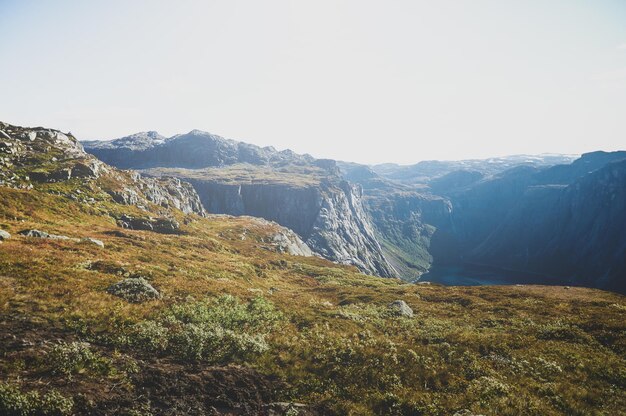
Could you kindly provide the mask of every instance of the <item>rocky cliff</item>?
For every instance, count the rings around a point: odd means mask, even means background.
[[[564,281],[573,284],[599,287],[622,292],[626,292],[626,190],[626,160],[612,163],[579,179],[568,185],[560,186],[539,185],[529,187],[517,206],[513,208],[488,238],[468,254],[473,261],[552,275],[555,281]]]
[[[20,127],[0,122],[0,185],[21,189],[30,189],[48,184],[47,191],[52,192],[66,192],[68,197],[82,200],[97,197],[110,198],[116,203],[136,206],[145,208],[152,204],[165,210],[175,208],[187,214],[205,215],[199,196],[190,185],[175,178],[156,178],[145,177],[136,172],[119,171],[85,152],[82,145],[71,135],[53,129]],[[79,189],[82,185],[91,186],[92,192],[88,193]],[[50,186],[54,184],[71,184],[77,186]]]
[[[331,160],[315,159],[307,155],[298,155],[288,150],[278,151],[270,147],[263,148],[194,130],[187,134],[164,138],[154,133],[142,133],[109,142],[85,142],[87,150],[107,162],[120,167],[140,168],[153,177],[176,176],[192,184],[199,195],[205,208],[212,213],[254,216],[274,221],[296,232],[314,252],[337,263],[355,265],[364,273],[388,277],[396,275],[394,269],[387,261],[375,234],[370,219],[363,206],[361,189],[341,179],[335,162]]]
[[[464,189],[448,192],[452,205],[451,225],[439,229],[432,240],[431,253],[441,263],[471,262],[543,274],[547,283],[581,284],[626,292],[626,238],[622,232],[626,226],[626,152],[594,152],[583,156],[572,163],[543,169],[520,167],[509,170]]]

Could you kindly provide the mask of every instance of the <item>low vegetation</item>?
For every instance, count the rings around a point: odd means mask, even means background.
[[[289,414],[406,415],[482,414],[492,415],[619,415],[626,407],[626,300],[622,295],[592,289],[537,286],[453,287],[408,284],[397,279],[381,279],[359,274],[354,268],[332,264],[321,259],[289,256],[264,249],[264,226],[249,218],[177,216],[182,228],[180,236],[120,229],[110,213],[132,213],[136,209],[102,202],[86,204],[50,192],[0,188],[0,227],[13,236],[0,244],[0,415],[121,414],[211,414],[209,407],[244,414],[262,414],[265,405],[287,402],[304,403],[305,407],[289,405]],[[123,279],[144,279],[161,295],[144,302],[133,302],[111,294],[107,289]],[[28,238],[17,233],[24,229],[38,229],[75,238],[91,237],[104,241],[105,248],[66,241]],[[413,317],[397,315],[388,305],[402,299],[414,312]],[[57,188],[70,184],[50,184]]]

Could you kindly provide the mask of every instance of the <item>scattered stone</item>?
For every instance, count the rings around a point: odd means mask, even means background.
[[[572,288],[570,286],[566,286],[565,285],[564,289],[568,290]]]
[[[81,242],[86,243],[88,243],[96,245],[102,248],[104,248],[104,243],[100,240],[88,237],[81,239]]]
[[[65,236],[61,235],[49,234],[49,233],[34,229],[24,230],[19,232],[19,234],[27,237],[42,238],[46,239],[69,240],[78,240]]]
[[[0,229],[0,241],[6,240],[10,238],[11,238],[11,234],[5,231]]]
[[[107,290],[107,292],[115,296],[117,296],[133,303],[140,303],[161,298],[160,293],[149,283],[144,278],[138,277],[140,278],[127,278],[110,286]]]
[[[180,225],[176,220],[167,218],[139,218],[131,217],[127,215],[123,215],[118,221],[118,225],[124,228],[136,230],[146,230],[166,234],[178,234],[179,232]]]
[[[404,300],[395,300],[389,304],[389,307],[395,315],[399,316],[408,317],[414,317],[414,312]]]

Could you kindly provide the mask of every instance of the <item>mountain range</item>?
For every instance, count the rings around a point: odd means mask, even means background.
[[[546,283],[592,286],[625,292],[626,239],[620,232],[626,223],[623,162],[626,158],[626,152],[594,152],[580,156],[547,154],[534,156],[522,155],[481,160],[423,162],[410,166],[388,164],[371,166],[311,157],[226,139],[195,129],[188,133],[166,138],[154,132],[140,133],[114,140],[84,142],[85,149],[105,162],[119,168],[139,170],[149,177],[175,177],[192,184],[206,209],[213,213],[262,217],[276,222],[296,232],[316,254],[333,261],[357,266],[364,273],[416,281],[434,265],[457,264],[478,264],[501,269],[540,274]],[[512,277],[509,283],[524,283],[523,279]]]

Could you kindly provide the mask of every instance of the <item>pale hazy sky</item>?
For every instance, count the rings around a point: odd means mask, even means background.
[[[392,162],[410,163],[426,159],[453,159],[542,152],[579,153],[597,149],[612,150],[626,148],[626,0],[440,0],[190,1],[62,1],[0,0],[0,120],[14,124],[52,127],[72,132],[81,139],[109,139],[152,129],[168,136],[197,128],[231,138],[333,158],[367,163]]]

